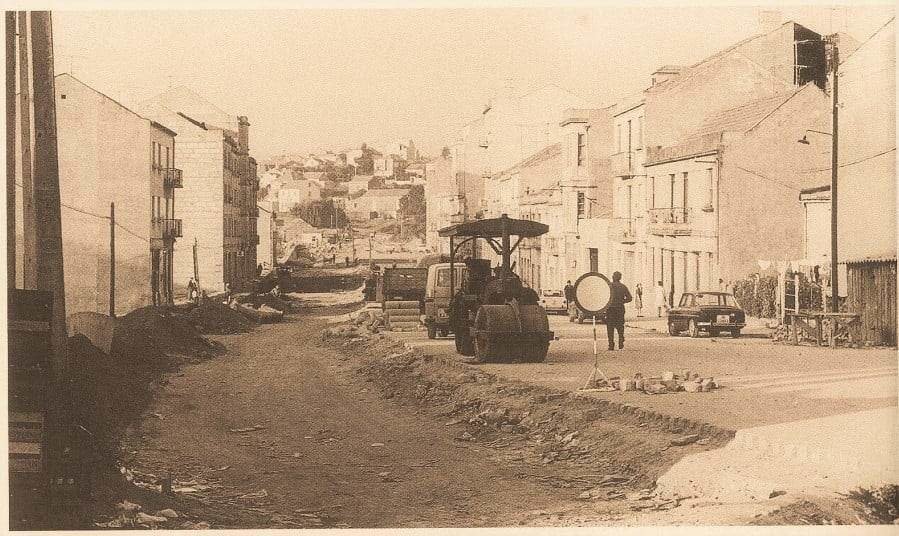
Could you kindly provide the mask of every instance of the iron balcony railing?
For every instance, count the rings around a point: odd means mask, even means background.
[[[649,232],[655,235],[664,236],[681,236],[691,234],[692,216],[692,209],[684,207],[671,207],[669,208],[657,208],[649,210]]]
[[[611,240],[623,243],[634,243],[636,240],[636,218],[613,218],[610,223],[609,232],[610,238]]]
[[[166,168],[164,171],[164,183],[166,188],[183,188],[182,170],[177,168]]]
[[[169,239],[182,237],[182,219],[176,219],[154,218],[152,222],[153,237],[160,239]]]

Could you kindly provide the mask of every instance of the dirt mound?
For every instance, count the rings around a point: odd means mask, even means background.
[[[221,335],[247,332],[256,324],[237,311],[216,300],[207,300],[200,305],[191,307],[184,312],[178,311],[175,315],[194,326],[200,333]]]
[[[587,500],[610,497],[607,492],[623,497],[625,493],[652,487],[655,479],[685,455],[722,446],[734,433],[708,425],[651,413],[638,408],[516,382],[498,380],[495,376],[449,357],[427,355],[379,335],[366,339],[327,338],[321,343],[336,346],[350,359],[362,359],[356,369],[381,389],[385,397],[417,405],[448,421],[446,426],[459,426],[459,441],[474,441],[486,446],[502,445],[514,450],[531,469],[552,469],[551,479],[568,482],[564,486],[586,493]],[[686,434],[698,434],[697,441],[685,446],[674,446],[674,440]],[[651,500],[646,507],[653,508]]]
[[[281,312],[288,313],[292,311],[292,304],[288,301],[269,294],[250,294],[248,295],[237,297],[238,303],[249,305],[257,309],[261,306],[265,305]]]
[[[199,357],[209,357],[221,353],[223,347],[204,338],[193,324],[168,311],[151,307],[146,307],[136,310],[118,319],[113,340],[113,354],[121,356],[129,355],[150,358],[168,356]]]

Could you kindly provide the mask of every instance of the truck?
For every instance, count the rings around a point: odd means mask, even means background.
[[[428,338],[435,339],[438,335],[444,337],[451,333],[451,328],[449,318],[449,309],[453,294],[461,288],[462,283],[468,272],[464,265],[458,264],[453,268],[456,272],[454,278],[450,278],[450,262],[433,264],[428,268],[424,302],[424,309],[423,322],[427,328]],[[450,289],[451,281],[454,280],[454,289]]]
[[[425,297],[425,291],[428,273],[428,268],[420,268],[398,267],[396,268],[385,268],[378,277],[376,285],[376,301],[381,303],[384,311],[387,324],[390,330],[409,330],[418,329],[422,307]]]

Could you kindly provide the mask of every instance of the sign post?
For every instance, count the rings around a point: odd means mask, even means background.
[[[593,369],[584,387],[578,390],[583,391],[603,390],[611,388],[608,379],[598,366],[598,356],[596,322],[597,316],[603,314],[608,306],[611,296],[610,282],[606,276],[597,272],[588,272],[579,277],[574,286],[574,299],[576,307],[592,318],[593,334],[593,354],[594,358]]]

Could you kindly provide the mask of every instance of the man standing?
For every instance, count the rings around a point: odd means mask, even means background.
[[[576,306],[574,298],[574,288],[570,280],[568,280],[564,288],[564,296],[569,317],[569,318],[576,317]]]
[[[666,295],[664,287],[662,281],[658,281],[655,290],[654,302],[657,309],[657,314],[660,319],[662,316],[662,312],[663,308],[667,308]]]
[[[635,307],[637,311],[637,316],[642,318],[643,298],[643,291],[641,282],[636,284],[635,291]]]
[[[618,332],[618,350],[623,349],[624,341],[624,336],[625,304],[632,301],[632,297],[629,291],[625,285],[621,283],[622,274],[616,270],[612,277],[613,280],[610,285],[610,297],[609,304],[607,308],[606,316],[608,347],[610,351],[614,350],[614,335],[616,328]]]

